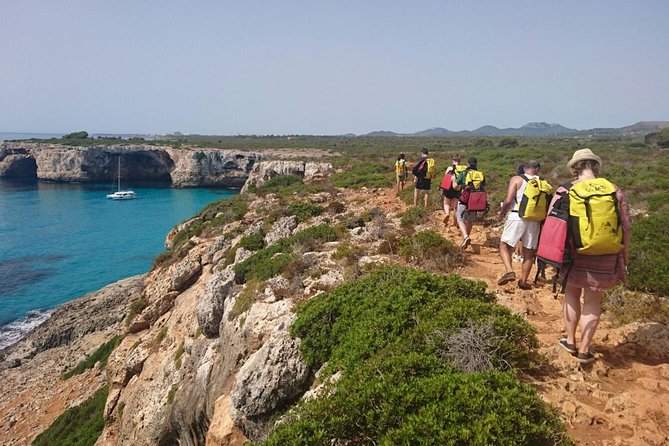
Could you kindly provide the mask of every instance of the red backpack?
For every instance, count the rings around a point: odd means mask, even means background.
[[[549,206],[548,213],[546,219],[544,220],[538,244],[536,257],[537,259],[537,274],[535,278],[536,285],[540,272],[546,265],[550,265],[554,267],[559,271],[568,265],[571,259],[572,248],[568,236],[569,206],[568,193],[573,184],[567,183],[558,188]],[[556,293],[557,283],[557,273],[553,280],[553,292]],[[564,282],[561,287],[564,288]]]

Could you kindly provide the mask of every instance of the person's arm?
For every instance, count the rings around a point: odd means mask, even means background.
[[[523,179],[519,176],[514,176],[510,181],[508,186],[507,193],[501,208],[499,212],[499,218],[503,217],[507,212],[511,206],[515,201],[516,192],[522,183]]]

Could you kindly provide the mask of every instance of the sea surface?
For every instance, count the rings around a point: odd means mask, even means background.
[[[134,200],[116,201],[104,198],[112,189],[112,184],[72,184],[0,179],[0,349],[17,341],[20,337],[46,319],[54,307],[126,277],[147,272],[156,256],[164,250],[164,241],[167,234],[176,224],[194,215],[208,203],[237,194],[239,190],[217,189],[173,189],[166,187],[137,187],[133,184],[123,185],[134,190],[139,198]]]

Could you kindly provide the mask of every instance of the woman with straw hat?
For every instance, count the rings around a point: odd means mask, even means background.
[[[560,346],[575,356],[580,363],[591,363],[596,359],[589,348],[599,321],[600,313],[600,302],[603,292],[619,282],[625,282],[629,243],[631,238],[629,212],[625,197],[619,188],[603,179],[598,180],[602,159],[587,148],[575,151],[567,166],[577,176],[570,191],[570,215],[574,215],[572,211],[574,206],[573,193],[591,185],[609,184],[615,192],[618,205],[618,217],[614,216],[622,230],[622,245],[616,253],[599,255],[583,255],[576,250],[571,266],[568,270],[563,308],[563,314],[565,323],[566,337],[560,340]],[[576,331],[578,325],[581,330],[580,345],[576,345]],[[572,227],[571,232],[573,238],[578,230]],[[581,294],[584,300],[581,305]]]

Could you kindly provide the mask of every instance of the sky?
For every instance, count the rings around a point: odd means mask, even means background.
[[[539,121],[561,124],[571,128],[620,127],[647,120],[669,120],[669,0],[454,1],[347,1],[69,0],[0,0],[0,132],[168,133],[173,132],[208,134],[360,134],[378,130],[413,132],[435,127],[469,131],[487,124],[503,128]]]

